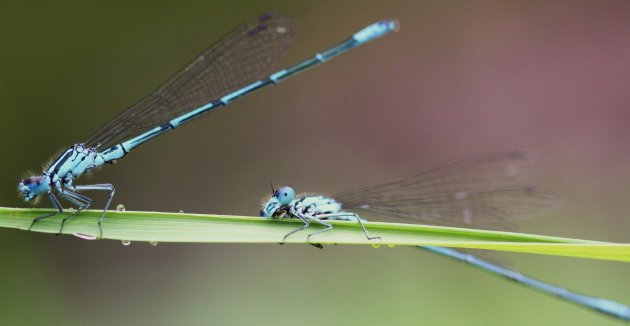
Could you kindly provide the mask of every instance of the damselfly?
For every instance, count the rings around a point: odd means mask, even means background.
[[[62,219],[59,233],[63,232],[64,223],[70,218],[91,206],[92,199],[78,192],[89,190],[108,191],[109,195],[102,214],[98,222],[100,238],[102,234],[101,224],[116,190],[112,184],[75,185],[74,181],[82,175],[106,163],[113,163],[122,158],[136,147],[159,135],[174,129],[219,107],[225,106],[237,99],[259,89],[279,82],[355,48],[397,30],[399,24],[394,20],[382,20],[366,27],[339,44],[291,67],[270,74],[271,70],[283,57],[293,42],[295,29],[292,21],[276,13],[267,13],[237,28],[212,45],[155,91],[108,122],[90,138],[65,150],[48,165],[41,175],[23,179],[18,185],[18,192],[27,202],[44,193],[57,211],[35,218],[31,224],[29,230],[40,220],[63,213],[63,208],[54,191],[63,199],[76,206],[77,211]]]
[[[348,220],[360,222],[367,238],[372,239],[359,216],[371,215],[378,218],[395,219],[433,224],[467,227],[474,226],[497,229],[508,229],[515,220],[527,218],[546,212],[558,204],[557,196],[529,186],[514,185],[518,179],[537,170],[541,164],[541,158],[537,153],[518,150],[512,150],[488,154],[448,163],[427,170],[409,178],[368,185],[330,197],[312,194],[296,196],[293,188],[285,186],[273,191],[273,195],[263,203],[260,213],[261,217],[276,218],[286,217],[299,219],[305,224],[285,235],[284,240],[289,236],[308,227],[311,222],[323,225],[324,229],[308,235],[309,240],[314,235],[329,231],[334,227],[327,220]]]
[[[532,187],[515,185],[520,178],[540,168],[541,158],[538,154],[528,151],[512,150],[479,156],[440,165],[408,178],[364,186],[330,197],[313,193],[296,195],[292,187],[284,186],[272,191],[272,196],[264,200],[260,213],[261,217],[278,219],[285,218],[300,219],[304,224],[285,235],[282,242],[292,235],[309,227],[311,222],[319,224],[325,228],[307,235],[308,242],[315,235],[332,230],[331,220],[357,221],[367,238],[373,240],[378,237],[370,235],[364,223],[365,216],[448,226],[469,227],[481,227],[504,230],[512,228],[515,221],[541,214],[557,206],[557,196]],[[447,248],[428,246],[421,248],[437,254],[455,259],[545,293],[562,298],[570,302],[625,320],[630,320],[630,307],[613,301],[580,294],[527,276],[472,255]],[[312,244],[321,248],[320,244]]]

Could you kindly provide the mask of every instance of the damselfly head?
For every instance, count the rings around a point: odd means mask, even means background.
[[[273,190],[273,196],[268,199],[264,201],[261,207],[260,216],[268,218],[282,218],[288,214],[290,207],[291,202],[295,199],[295,191],[291,187],[285,186],[280,187],[280,188]]]
[[[281,205],[288,205],[295,197],[295,193],[294,189],[288,186],[282,186],[274,191],[274,196],[278,201]]]
[[[34,198],[43,193],[47,192],[49,189],[48,177],[41,175],[43,176],[34,176],[26,178],[20,181],[17,188],[19,193],[26,202],[30,201]]]

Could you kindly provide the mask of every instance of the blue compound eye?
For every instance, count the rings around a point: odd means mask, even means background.
[[[290,203],[294,198],[295,196],[295,192],[292,188],[287,186],[284,186],[277,189],[274,194],[274,197],[276,197],[278,201],[281,205],[286,205]]]

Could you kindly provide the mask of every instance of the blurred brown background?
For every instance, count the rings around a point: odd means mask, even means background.
[[[337,192],[367,182],[409,175],[429,165],[467,155],[508,148],[536,149],[546,155],[549,167],[533,183],[562,195],[563,208],[520,225],[523,232],[629,243],[630,137],[630,3],[626,1],[234,1],[126,2],[43,1],[0,3],[0,105],[2,112],[0,191],[3,206],[27,206],[16,197],[15,184],[25,169],[36,170],[59,149],[87,138],[104,122],[149,92],[205,47],[238,24],[268,10],[279,10],[299,23],[298,39],[284,65],[289,65],[326,48],[376,20],[392,16],[401,22],[401,31],[279,85],[243,99],[179,130],[146,144],[117,165],[98,172],[90,182],[111,182],[118,187],[114,204],[125,203],[126,209],[257,215],[259,199],[268,193],[269,182],[292,185],[299,191]],[[309,246],[247,245],[133,244],[128,247],[112,241],[90,241],[12,230],[0,230],[1,319],[6,323],[125,324],[389,324],[612,324],[612,320],[416,249],[337,246],[318,251]],[[573,289],[630,304],[629,264],[509,253],[513,266],[521,271]]]

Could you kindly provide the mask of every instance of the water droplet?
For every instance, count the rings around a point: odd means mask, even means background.
[[[381,244],[375,244],[377,243],[371,245],[373,246],[371,247],[376,248],[380,248]]]
[[[180,214],[184,214],[184,211],[182,210],[179,211]]]
[[[279,34],[283,34],[287,32],[287,28],[283,26],[279,26],[276,28],[276,32]]]
[[[81,239],[86,240],[96,240],[97,238],[98,237],[87,235],[86,235],[78,233],[73,233],[72,235]]]
[[[157,241],[150,241],[149,243],[150,245],[155,247],[156,245],[157,247],[158,243]]]
[[[123,204],[119,204],[116,206],[116,210],[118,211],[122,211],[121,212],[125,211],[125,206]]]
[[[122,240],[121,242],[123,246],[129,246],[131,243],[131,241],[127,240]]]
[[[387,245],[389,248],[393,248],[397,245],[392,243]]]

